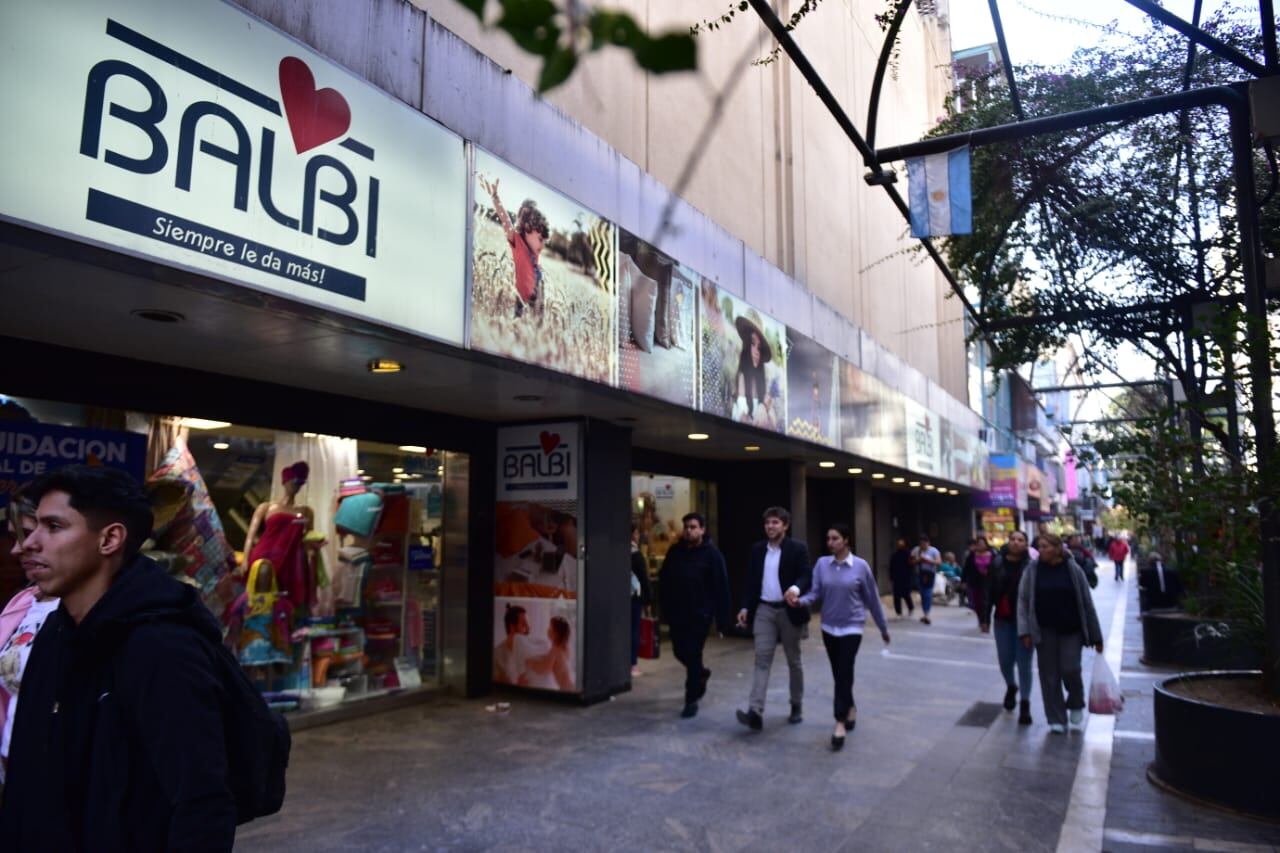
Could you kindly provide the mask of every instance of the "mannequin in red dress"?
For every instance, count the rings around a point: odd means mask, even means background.
[[[239,570],[240,574],[259,559],[270,560],[276,570],[280,593],[297,608],[308,608],[314,603],[315,593],[314,575],[304,537],[314,524],[314,514],[311,508],[297,503],[297,494],[307,480],[309,468],[305,462],[297,462],[282,471],[283,498],[262,503],[255,511],[249,526],[244,552],[246,556]]]

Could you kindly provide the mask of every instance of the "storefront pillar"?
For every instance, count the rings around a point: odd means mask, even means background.
[[[584,578],[580,604],[582,608],[582,698],[585,703],[599,702],[630,686],[631,607],[630,600],[630,520],[631,430],[601,420],[587,419],[583,427],[583,508]]]

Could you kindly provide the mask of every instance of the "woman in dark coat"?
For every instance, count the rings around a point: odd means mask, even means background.
[[[977,616],[980,628],[983,632],[989,631],[990,625],[985,623],[987,609],[986,600],[986,590],[988,583],[988,577],[994,566],[996,559],[996,554],[990,547],[986,537],[981,535],[976,537],[974,546],[966,559],[962,574],[962,579],[968,592],[970,607]]]

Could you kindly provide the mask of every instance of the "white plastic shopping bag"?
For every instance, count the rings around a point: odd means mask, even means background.
[[[933,590],[934,595],[940,599],[944,598],[946,594],[946,576],[939,572],[935,575]]]
[[[1113,714],[1123,710],[1124,700],[1117,681],[1103,655],[1099,654],[1095,658],[1088,700],[1089,711],[1093,714]]]

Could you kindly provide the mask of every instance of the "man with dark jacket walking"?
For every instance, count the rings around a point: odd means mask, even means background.
[[[902,602],[905,601],[909,618],[913,615],[914,609],[911,593],[915,586],[915,571],[910,559],[910,551],[907,540],[899,537],[896,541],[896,548],[890,558],[890,575],[895,613],[898,618],[902,618]]]
[[[747,590],[738,618],[738,625],[743,628],[752,624],[755,654],[754,677],[747,711],[737,710],[737,720],[753,730],[760,730],[772,663],[778,645],[782,644],[789,669],[790,709],[789,724],[801,723],[804,684],[800,645],[810,618],[808,607],[788,607],[785,598],[788,590],[802,596],[809,591],[812,570],[806,545],[786,536],[790,526],[790,512],[782,507],[769,507],[763,515],[765,539],[752,546],[747,578]]]
[[[707,540],[704,516],[690,512],[682,518],[683,538],[669,549],[659,574],[659,592],[663,619],[669,624],[674,656],[686,668],[685,703],[681,716],[689,719],[697,714],[698,702],[705,693],[711,671],[703,665],[702,654],[710,624],[714,620],[722,633],[731,625],[727,573],[723,555]]]
[[[73,466],[47,474],[25,492],[37,505],[37,527],[23,543],[35,567],[31,575],[44,594],[62,598],[35,641],[25,674],[15,722],[5,795],[0,812],[0,840],[11,850],[203,850],[231,850],[237,819],[236,802],[230,787],[224,738],[223,690],[215,659],[222,632],[194,589],[176,582],[138,551],[151,530],[152,514],[145,491],[127,475],[110,469]]]

